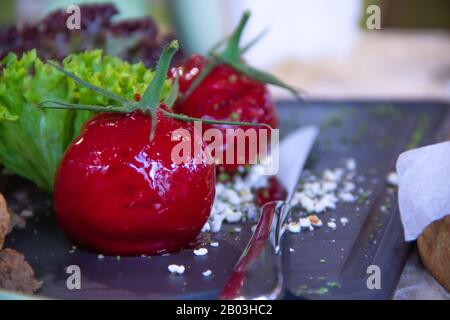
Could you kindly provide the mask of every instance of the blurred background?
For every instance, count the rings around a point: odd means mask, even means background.
[[[269,32],[245,57],[250,64],[273,72],[287,82],[306,89],[311,97],[322,99],[374,98],[401,99],[429,99],[450,100],[450,1],[444,0],[339,0],[168,0],[134,0],[129,1],[108,1],[114,3],[120,13],[113,15],[112,22],[151,15],[159,27],[158,38],[170,34],[180,37],[186,54],[193,52],[203,53],[217,41],[229,33],[237,23],[243,10],[250,9],[253,15],[244,36],[245,43],[267,28]],[[5,30],[12,24],[24,26],[36,23],[45,17],[52,10],[65,8],[71,4],[96,3],[107,1],[34,0],[1,0],[0,5],[0,28]],[[367,12],[371,5],[377,5],[380,11],[380,29],[371,30],[367,23],[373,20],[373,11]],[[42,41],[53,41],[56,34],[44,34]],[[112,54],[124,45],[115,43],[116,49],[108,49]],[[274,90],[275,95],[286,95],[282,91]],[[162,46],[162,41],[150,45]],[[144,59],[144,55],[136,55]]]

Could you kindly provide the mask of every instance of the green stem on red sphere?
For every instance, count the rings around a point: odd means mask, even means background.
[[[267,35],[269,31],[269,27],[267,27],[264,29],[257,35],[245,45],[239,49],[240,53],[240,57],[241,56],[254,46],[256,44],[263,38]],[[213,45],[208,51],[208,55],[210,56],[215,53],[226,43],[228,43],[229,39],[230,39],[231,35],[227,36],[228,37],[223,38]]]
[[[250,11],[245,11],[237,27],[231,35],[231,36],[220,41],[210,50],[208,52],[209,62],[199,75],[195,79],[191,84],[188,89],[183,95],[182,100],[187,99],[216,66],[221,63],[228,65],[237,71],[257,81],[262,83],[274,85],[285,89],[292,93],[297,99],[302,100],[302,96],[305,92],[298,88],[288,85],[276,77],[268,73],[256,69],[242,62],[241,56],[250,48],[266,35],[268,29],[265,29],[246,45],[241,48],[239,46],[243,31],[250,17]],[[221,52],[216,51],[225,43],[225,49]]]
[[[78,77],[69,71],[51,62],[46,62],[61,72],[81,86],[89,89],[118,103],[118,105],[113,105],[103,106],[68,103],[60,101],[50,100],[41,101],[37,106],[41,108],[50,109],[68,109],[85,110],[97,112],[114,112],[127,113],[140,110],[151,117],[152,123],[150,135],[150,142],[154,138],[157,122],[157,110],[161,111],[164,116],[177,120],[188,122],[200,121],[209,124],[245,126],[263,126],[272,129],[269,125],[260,123],[213,120],[189,117],[184,115],[171,113],[159,107],[161,103],[161,98],[164,84],[172,57],[179,48],[178,41],[174,40],[169,45],[165,47],[156,68],[155,74],[153,80],[147,88],[140,102],[138,103],[115,94],[102,88],[96,86]],[[170,91],[164,102],[171,106],[175,101],[178,94],[178,76],[174,81]]]
[[[222,55],[223,56],[227,58],[227,60],[235,61],[240,59],[240,50],[239,46],[242,34],[245,27],[250,17],[250,13],[249,11],[245,11],[242,16],[238,26],[229,39],[226,47]]]
[[[178,73],[175,77],[175,78],[172,83],[172,86],[168,94],[164,100],[163,102],[167,107],[172,108],[178,98],[179,92],[179,76]]]
[[[188,122],[202,122],[208,124],[230,125],[249,126],[262,126],[267,128],[270,130],[274,129],[269,125],[264,123],[262,123],[242,122],[228,121],[221,120],[205,119],[196,118],[187,116],[182,114],[178,114],[172,113],[162,109],[160,109],[163,113],[166,116],[173,119]]]
[[[77,104],[67,103],[59,101],[51,100],[47,100],[40,102],[37,106],[41,108],[52,109],[72,109],[89,111],[98,112],[117,112],[124,113],[133,111],[133,109],[130,109],[123,106],[103,106],[93,105]]]
[[[138,105],[143,109],[152,108],[156,108],[160,103],[165,80],[169,69],[172,58],[179,48],[179,44],[177,40],[173,40],[164,49],[159,60],[156,68],[154,77],[142,96],[141,100]]]
[[[162,93],[167,74],[170,66],[171,61],[174,55],[179,48],[179,44],[177,40],[173,40],[164,48],[156,68],[154,77],[144,93],[141,100],[138,105],[144,111],[148,110],[151,114],[152,122],[151,127],[150,140],[153,140],[156,131],[157,117],[156,113],[156,109],[161,102]]]
[[[59,71],[64,74],[75,82],[83,87],[85,87],[99,94],[117,102],[121,104],[137,104],[133,101],[130,101],[123,97],[117,95],[109,91],[94,85],[76,76],[76,75],[60,66],[50,61],[47,61],[47,64],[55,68]]]
[[[240,48],[240,57],[250,49],[263,38],[267,35],[269,31],[269,27],[267,27],[264,29],[256,36],[251,40],[244,46]]]
[[[300,89],[289,85],[285,83],[273,75],[259,70],[239,61],[226,60],[226,57],[221,56],[217,55],[216,59],[220,60],[229,65],[239,72],[248,76],[251,78],[263,83],[268,84],[274,85],[285,89],[289,91],[298,99],[302,99],[301,95],[303,91]]]

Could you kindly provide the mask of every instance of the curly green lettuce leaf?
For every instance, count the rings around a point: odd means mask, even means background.
[[[67,146],[79,133],[83,124],[94,114],[90,111],[38,109],[38,103],[47,100],[56,100],[70,103],[112,106],[116,103],[88,89],[80,86],[57,70],[39,59],[34,50],[23,55],[20,59],[14,54],[9,54],[0,63],[5,66],[0,72],[0,162],[9,170],[36,183],[39,187],[51,193],[57,168]],[[132,99],[136,93],[143,93],[154,76],[153,72],[145,68],[142,63],[130,64],[116,57],[103,55],[101,50],[94,50],[68,56],[63,61],[63,67],[79,77],[128,99]],[[163,99],[170,90],[171,81],[165,80]]]
[[[18,116],[14,115],[11,114],[6,107],[0,105],[0,121],[16,121],[18,118]]]

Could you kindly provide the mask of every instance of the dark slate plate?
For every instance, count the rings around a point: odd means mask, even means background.
[[[293,102],[278,102],[282,136],[302,125],[315,124],[322,126],[320,136],[307,165],[308,170],[319,173],[329,167],[338,167],[345,158],[356,158],[358,165],[358,173],[364,176],[364,180],[356,185],[372,192],[365,200],[350,204],[340,204],[335,211],[325,213],[321,218],[326,222],[331,218],[347,217],[350,222],[346,227],[339,226],[335,231],[327,227],[295,235],[290,234],[285,238],[283,263],[285,282],[285,298],[340,299],[381,299],[391,297],[398,281],[409,247],[403,240],[403,233],[397,209],[396,192],[386,187],[385,176],[393,169],[398,155],[407,148],[439,141],[445,134],[450,132],[448,104],[422,102],[424,103],[351,102],[347,103],[313,102],[303,106]],[[57,226],[51,211],[51,199],[18,178],[8,178],[7,183],[0,184],[11,206],[18,211],[26,207],[32,207],[35,212],[24,230],[16,230],[8,237],[7,246],[22,251],[35,270],[38,278],[44,282],[40,295],[44,297],[70,299],[104,299],[213,299],[217,297],[250,236],[250,224],[243,224],[241,233],[231,233],[235,225],[228,225],[221,233],[211,236],[221,244],[218,248],[210,248],[207,256],[195,257],[190,249],[167,256],[125,258],[107,257],[99,260],[97,255],[80,249],[73,249]],[[366,285],[368,265],[379,265],[381,273],[381,290],[369,290]],[[66,284],[69,275],[65,270],[70,265],[78,265],[81,270],[81,290],[68,290]],[[166,269],[170,263],[183,264],[188,268],[183,276],[170,275]],[[213,269],[214,275],[208,278],[201,276],[206,269]]]

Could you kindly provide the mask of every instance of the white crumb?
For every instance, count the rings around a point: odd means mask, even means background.
[[[313,229],[313,225],[312,227],[311,222],[309,218],[300,218],[299,223],[301,228],[309,229],[311,232]]]
[[[346,161],[346,167],[348,171],[355,171],[356,169],[356,163],[355,159],[351,158]]]
[[[301,229],[300,223],[296,222],[290,222],[289,224],[288,222],[287,228],[289,232],[294,233],[300,233]]]
[[[33,217],[34,213],[32,210],[28,209],[25,209],[21,211],[19,215],[24,218],[29,218]]]
[[[199,256],[203,256],[207,254],[208,252],[209,251],[205,248],[201,248],[197,249],[193,251],[194,255]]]
[[[349,219],[345,217],[341,217],[340,219],[340,223],[344,226],[348,224],[349,220]]]
[[[241,221],[242,217],[242,213],[239,211],[234,211],[230,209],[228,213],[227,215],[226,213],[226,221],[229,223],[236,223]]]
[[[339,198],[344,202],[353,202],[358,198],[355,196],[349,192],[343,192],[339,194]]]
[[[335,222],[331,221],[327,223],[327,226],[333,229],[336,229],[337,226]]]
[[[205,277],[208,277],[212,275],[212,271],[208,269],[209,270],[207,270],[203,272],[202,271],[202,275]]]
[[[387,175],[386,180],[386,182],[391,186],[398,186],[399,180],[398,181],[398,176],[396,172],[391,172]]]
[[[172,264],[168,266],[168,269],[170,273],[175,274],[182,275],[185,271],[185,269],[184,265],[180,265]]]

